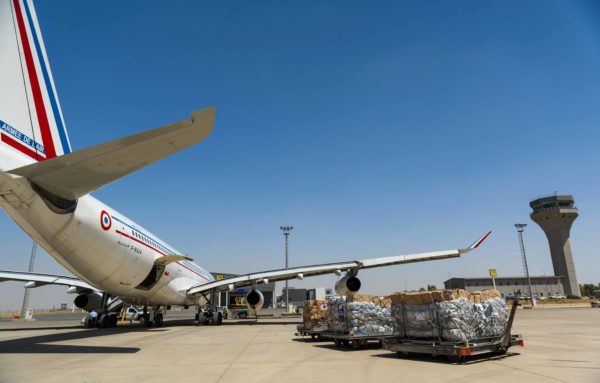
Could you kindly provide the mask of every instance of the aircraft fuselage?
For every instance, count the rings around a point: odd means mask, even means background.
[[[89,195],[81,197],[74,212],[63,214],[58,214],[50,210],[45,201],[35,192],[27,179],[14,177],[5,173],[0,173],[0,204],[14,221],[62,265],[78,277],[92,285],[110,294],[132,303],[162,305],[188,305],[195,304],[194,299],[185,295],[185,290],[193,285],[213,281],[212,275],[190,261],[179,261],[168,264],[155,284],[150,288],[139,287],[151,270],[156,259],[166,255],[182,255],[178,251],[123,215]]]

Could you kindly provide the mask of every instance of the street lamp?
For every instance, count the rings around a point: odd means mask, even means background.
[[[281,229],[283,233],[285,238],[285,269],[288,269],[288,238],[291,231],[292,229],[293,231],[293,226],[280,226],[280,231]],[[286,292],[285,295],[285,305],[286,313],[288,310],[289,294],[288,285],[288,281],[286,278],[285,285]]]
[[[531,282],[529,273],[524,245],[522,233],[523,233],[524,229],[527,225],[525,224],[514,224],[517,229],[519,238],[520,248],[521,252],[524,271],[527,279],[529,294],[532,303],[532,307],[535,307],[535,299],[532,293]]]

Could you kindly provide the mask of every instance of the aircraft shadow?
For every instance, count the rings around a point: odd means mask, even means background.
[[[121,347],[99,346],[66,345],[62,344],[48,344],[48,343],[69,341],[94,338],[103,336],[116,335],[126,332],[142,332],[150,330],[146,328],[120,327],[116,328],[104,329],[86,329],[64,333],[41,335],[23,338],[0,341],[0,354],[27,354],[56,353],[68,354],[79,353],[135,353],[141,350],[137,347]],[[152,332],[167,331],[163,329],[153,329]],[[70,327],[60,327],[56,329],[65,329]],[[30,328],[30,330],[37,330],[41,328]]]
[[[100,337],[132,332],[159,332],[168,331],[168,327],[188,326],[193,327],[197,326],[191,318],[165,319],[165,328],[147,328],[139,323],[124,323],[115,328],[87,329],[80,325],[9,328],[0,329],[0,332],[48,330],[80,330],[53,334],[39,335],[29,337],[0,341],[0,354],[42,354],[46,353],[57,354],[96,353],[100,354],[119,353],[136,353],[140,351],[140,347],[122,347],[52,344],[56,342],[66,342]],[[226,326],[250,325],[280,325],[295,324],[298,322],[282,321],[271,322],[267,321],[243,320],[235,321],[229,320],[222,323]]]
[[[72,326],[56,326],[34,327],[12,328],[0,328],[0,332],[26,331],[37,330],[55,330],[76,329],[81,329],[84,327],[81,325],[74,325]]]

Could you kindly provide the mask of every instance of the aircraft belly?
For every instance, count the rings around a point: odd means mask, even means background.
[[[182,292],[198,281],[183,277],[185,278],[176,278],[172,279],[166,278],[162,278],[158,285],[152,289],[152,294],[148,299],[155,304],[174,304],[185,305],[194,303],[192,299]]]

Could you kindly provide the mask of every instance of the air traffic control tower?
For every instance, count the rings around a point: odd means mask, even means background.
[[[539,225],[545,233],[548,239],[555,276],[561,276],[565,295],[572,295],[581,296],[576,276],[575,266],[573,260],[570,242],[570,230],[573,222],[578,216],[578,210],[574,205],[574,198],[570,195],[556,195],[537,199],[530,202],[530,207],[534,210],[531,214],[531,219]]]

